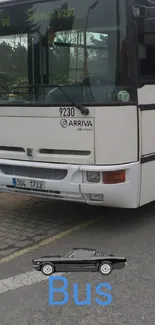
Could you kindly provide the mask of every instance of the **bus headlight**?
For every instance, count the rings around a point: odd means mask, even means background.
[[[86,177],[88,182],[97,183],[101,182],[100,181],[100,172],[93,171],[89,171],[87,172],[86,173]]]

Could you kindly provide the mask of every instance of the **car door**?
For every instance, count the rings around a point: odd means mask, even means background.
[[[72,272],[72,267],[74,270],[74,254],[73,252],[70,256],[64,257],[60,257],[59,261],[55,262],[56,271],[59,272]]]
[[[72,272],[87,272],[91,270],[94,270],[96,265],[95,261],[91,260],[92,254],[92,252],[91,251],[83,250],[78,250],[74,255],[74,257],[70,264],[70,268]]]
[[[78,252],[73,251],[67,258],[61,258],[58,265],[57,266],[57,270],[60,272],[78,272],[82,270],[80,269],[84,269],[86,265],[86,261],[83,260],[81,254]]]

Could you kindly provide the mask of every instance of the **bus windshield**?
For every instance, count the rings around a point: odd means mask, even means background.
[[[126,9],[124,0],[77,0],[42,1],[34,2],[30,2],[25,0],[23,4],[13,1],[6,5],[0,6],[0,105],[6,105],[15,103],[21,105],[46,105],[50,106],[57,105],[71,105],[70,100],[64,95],[66,93],[77,102],[89,105],[110,103],[132,101],[132,91],[130,85],[130,74],[127,43],[127,32]],[[62,93],[60,86],[64,88]]]

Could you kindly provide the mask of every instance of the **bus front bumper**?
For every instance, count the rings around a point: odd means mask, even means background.
[[[112,207],[129,208],[137,208],[139,205],[140,179],[140,163],[136,162],[127,164],[115,165],[101,165],[103,166],[89,165],[58,164],[23,161],[0,159],[0,192],[10,192],[29,195],[33,196],[78,202],[84,202],[93,205],[99,205]],[[126,175],[125,182],[112,184],[105,184],[103,181],[103,174],[107,172],[115,171],[121,171],[124,170]],[[21,180],[27,184],[40,182],[44,187],[43,189],[35,188],[28,185],[25,187],[18,187],[16,181]],[[57,170],[57,179],[54,175],[55,170]],[[65,169],[67,175],[62,178]],[[90,178],[88,182],[88,173]]]

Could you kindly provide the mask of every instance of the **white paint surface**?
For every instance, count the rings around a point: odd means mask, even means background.
[[[47,281],[49,277],[45,276],[40,272],[36,271],[33,271],[18,275],[17,275],[13,277],[8,277],[10,278],[0,280],[0,294],[5,293],[3,292],[11,291],[16,289],[21,288],[25,286],[30,286],[33,284],[41,282],[46,280]],[[63,273],[55,273],[54,275],[60,276]]]

